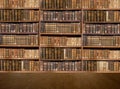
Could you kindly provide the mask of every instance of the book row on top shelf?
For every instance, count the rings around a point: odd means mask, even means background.
[[[108,9],[115,8],[120,8],[120,0],[42,0],[41,5],[42,9],[70,9],[85,8],[99,8],[103,9],[108,8]]]
[[[120,7],[120,0],[1,0],[0,7],[1,8],[39,8],[39,7],[43,9],[70,9],[85,8],[102,8],[102,9],[106,8],[110,9],[111,8],[120,8],[119,5]]]
[[[39,8],[39,6],[40,0],[1,0],[0,3],[0,8]]]

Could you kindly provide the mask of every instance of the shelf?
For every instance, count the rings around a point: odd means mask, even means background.
[[[116,61],[120,61],[120,59],[98,59],[92,58],[94,59],[90,58],[92,59],[86,58],[85,60],[84,58],[81,60],[86,61],[111,61],[115,60]]]
[[[83,46],[83,48],[104,48],[105,49],[110,48],[111,49],[120,48],[120,46]]]
[[[0,73],[120,73],[120,71],[0,71]]]
[[[40,21],[38,21],[0,21],[0,23],[36,23]]]
[[[0,58],[0,60],[39,60],[39,58]]]
[[[72,11],[75,10],[73,11],[79,10],[83,10],[80,8],[59,8],[57,9],[40,9],[43,11]]]
[[[46,45],[48,46],[42,46],[42,45],[39,47],[44,47],[47,48],[52,47],[56,48],[54,47],[65,48],[81,48],[81,46],[50,46]]]
[[[61,35],[66,36],[64,35],[71,36],[81,36],[81,34],[79,33],[40,33],[40,35],[54,35],[59,36],[57,35],[63,36]]]
[[[10,9],[14,10],[18,10],[16,9],[21,10],[39,10],[39,7],[37,8],[32,7],[30,8],[23,7],[19,8],[15,7],[17,8],[12,7],[14,8],[9,7],[7,8],[3,7],[5,8],[0,8],[1,11],[2,9],[5,10],[12,10]]]
[[[81,61],[81,59],[42,59],[39,61]]]
[[[120,73],[120,71],[83,71],[83,73]]]
[[[0,45],[0,47],[14,47],[23,48],[21,47],[26,48],[39,48],[39,46],[31,45],[33,46],[27,45]]]
[[[100,21],[102,22],[98,21],[100,22],[94,21],[86,21],[82,23],[91,24],[98,24],[96,23],[100,24],[98,23],[102,24],[106,24],[115,23],[120,23],[120,21],[117,22],[116,20],[116,22],[114,21],[109,22],[111,21],[106,22],[108,21],[104,22],[106,21]]]
[[[57,21],[51,20],[43,20],[40,22],[47,22],[51,23],[49,22],[54,23],[66,23],[64,22],[68,23],[72,23],[75,22],[79,23],[81,21],[77,20],[79,21],[71,20],[61,20]]]
[[[108,11],[112,10],[116,11],[114,10],[120,10],[120,8],[83,8],[83,10],[104,10]]]
[[[1,33],[0,31],[0,34],[7,35],[37,35],[39,33],[37,32],[3,32]]]
[[[105,34],[107,33],[103,34],[105,33],[83,33],[83,35],[90,35],[94,36],[98,35],[103,36],[113,36],[120,35],[120,34],[115,34],[111,33],[107,34],[109,33]]]

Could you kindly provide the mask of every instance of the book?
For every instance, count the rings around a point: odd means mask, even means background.
[[[38,25],[40,24],[36,23],[0,23],[0,31],[1,35],[3,33],[37,33],[38,31]]]
[[[102,49],[101,50],[99,49],[86,49],[82,50],[83,55],[82,53],[82,59],[85,60],[119,60],[120,58],[119,54],[120,56],[120,51],[118,50]]]
[[[69,21],[67,20],[74,21],[81,21],[81,15],[82,17],[81,11],[73,11],[75,12],[71,11],[42,11],[41,15],[43,15],[41,17],[43,21]]]
[[[38,43],[38,36],[36,35],[0,35],[2,36],[1,39],[1,45],[17,45],[15,46],[20,45],[36,45],[37,47]]]
[[[120,32],[119,30],[120,24],[85,24],[84,27],[85,30],[84,31],[85,34],[119,34]]]
[[[83,46],[107,46],[105,47],[110,46],[118,46],[119,45],[118,41],[120,41],[117,39],[120,39],[119,36],[84,36],[83,40],[84,39],[85,40],[83,44],[85,45]]]
[[[80,23],[41,23],[41,33],[76,33],[80,34],[81,32]]]
[[[9,10],[3,9],[5,10],[0,10],[0,21],[38,21],[39,19],[39,10]]]
[[[81,49],[77,48],[41,48],[40,54],[41,60],[48,60],[46,59],[51,60],[58,60],[56,59],[61,60],[81,60]]]
[[[43,46],[54,46],[52,47],[57,46],[70,46],[74,47],[81,46],[81,38],[79,37],[60,37],[56,36],[58,37],[50,36],[44,36],[40,37],[40,45]]]
[[[82,71],[82,62],[80,61],[71,61],[73,62],[69,61],[65,61],[59,62],[53,61],[55,62],[46,61],[42,61],[40,67],[41,69],[39,70],[44,71]]]
[[[89,22],[118,22],[120,17],[119,16],[119,11],[115,10],[117,11],[108,11],[104,10],[106,11],[102,10],[85,10],[84,13],[84,21]]]
[[[77,8],[81,8],[82,4],[82,1],[81,3],[82,0],[42,0],[41,3],[42,1],[42,6],[41,4],[42,8],[47,9],[70,9]]]

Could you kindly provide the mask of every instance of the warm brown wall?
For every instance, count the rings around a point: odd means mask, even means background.
[[[4,73],[0,74],[0,89],[120,89],[120,74],[101,74],[85,73],[79,73],[67,74],[63,74],[47,73],[41,73],[25,74],[13,73],[3,74]]]

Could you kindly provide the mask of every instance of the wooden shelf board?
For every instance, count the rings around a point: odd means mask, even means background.
[[[37,32],[0,32],[0,34],[5,34],[10,35],[8,34],[13,35],[15,34],[16,35],[23,35],[21,34],[25,35],[23,34],[27,35],[31,35],[38,34]]]
[[[45,48],[50,47],[54,47],[67,48],[81,48],[81,46],[42,46],[42,45],[39,47],[47,47]]]
[[[40,46],[36,46],[32,45],[33,46],[27,45],[0,45],[0,47],[38,47]]]
[[[83,46],[83,48],[120,48],[120,46]]]
[[[54,9],[55,8],[51,9],[53,8],[49,9],[40,9],[43,11],[72,11],[75,10],[73,11],[79,10],[83,10],[80,8],[60,8],[56,9],[58,8]]]
[[[40,35],[70,35],[70,36],[72,35],[77,36],[75,35],[79,36],[77,35],[81,36],[81,34],[79,33],[40,33]]]
[[[41,20],[41,22],[50,22],[54,23],[52,22],[57,23],[62,23],[69,22],[67,23],[78,22],[79,23],[81,21],[77,20],[79,21],[71,20],[61,20],[57,21],[53,20]]]
[[[0,71],[0,73],[120,73],[120,71]]]
[[[98,59],[92,58],[94,59],[90,58],[92,59],[87,58],[89,59],[86,58],[85,60],[83,57],[82,61],[111,61],[115,60],[116,61],[120,61],[120,59]]]
[[[39,60],[39,58],[0,58],[0,60]]]
[[[81,59],[42,59],[39,61],[81,61]]]
[[[10,9],[14,10],[18,10],[16,9],[21,10],[21,9],[26,10],[39,10],[39,6],[38,8],[36,7],[37,8],[32,7],[30,8],[24,7],[16,8],[18,7],[14,8],[15,7],[11,8],[13,7],[7,7],[9,8],[5,7],[4,8],[0,8],[1,11],[1,9],[8,10],[12,10]]]
[[[120,35],[120,34],[109,33],[105,34],[107,33],[103,34],[105,33],[83,33],[83,35],[91,35],[96,36],[96,35],[109,36],[113,36]]]
[[[0,21],[0,23],[31,23],[40,22],[38,21],[33,21],[35,20],[31,21],[26,21],[28,20],[24,21]]]
[[[108,11],[115,10],[120,10],[120,8],[83,8],[83,12],[85,10],[104,10]]]
[[[111,21],[100,21],[102,22],[98,21],[99,22],[95,21],[86,21],[82,23],[91,24],[96,24],[94,23],[98,24],[96,23],[100,24],[98,23],[105,24],[116,23],[120,23],[120,21],[115,21],[117,22],[113,21],[109,22]]]

